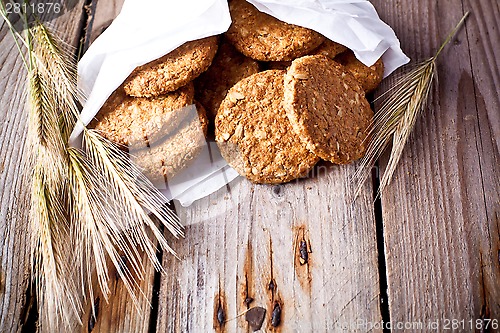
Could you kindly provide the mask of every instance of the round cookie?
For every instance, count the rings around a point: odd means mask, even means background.
[[[118,144],[127,146],[144,145],[155,140],[170,128],[177,128],[184,118],[187,113],[178,111],[193,103],[194,93],[194,88],[192,82],[176,91],[160,96],[152,98],[139,98],[127,96],[124,92],[122,88],[117,89],[106,102],[96,116],[95,120],[90,125],[90,127],[100,131],[104,137]]]
[[[346,47],[340,44],[335,42],[328,39],[324,39],[326,40],[316,49],[312,52],[311,51],[310,55],[322,55],[326,56],[331,59],[333,59],[339,54],[349,49],[346,48]]]
[[[324,41],[324,37],[320,34],[312,30],[283,22],[265,13],[261,12],[251,4],[244,0],[233,0],[229,4],[232,19],[232,23],[229,29],[225,34],[229,41],[242,53],[251,58],[262,61],[275,61],[292,60],[297,57],[307,54],[318,46]]]
[[[321,158],[339,164],[345,164],[360,158],[364,155],[366,148],[366,140],[367,130],[373,118],[373,112],[365,98],[365,94],[360,84],[336,62],[322,55],[302,57],[293,61],[285,76],[284,89],[284,107],[295,132],[301,139],[308,149]]]
[[[184,109],[182,112],[186,113],[184,121],[180,127],[168,132],[165,132],[163,137],[158,141],[153,143],[147,147],[142,147],[138,149],[133,149],[129,151],[133,161],[152,182],[165,181],[171,179],[183,169],[191,164],[200,153],[206,143],[205,138],[208,122],[204,108],[197,102],[196,107],[192,105]]]
[[[223,156],[229,164],[241,174],[253,182],[272,184],[284,183],[305,175],[320,160],[306,148],[295,134],[282,106],[283,92],[283,79],[285,71],[271,70],[258,73],[240,81],[230,89],[226,97],[221,104],[216,119],[216,140]]]
[[[206,108],[209,121],[213,121],[216,115],[220,104],[226,95],[228,90],[235,84],[242,79],[260,71],[258,62],[241,54],[230,44],[226,41],[222,41],[215,57],[211,65],[206,72],[202,73],[195,81],[195,93],[196,99],[202,103]]]
[[[355,56],[352,51],[347,51],[338,55],[335,60],[344,66],[361,84],[363,88],[366,93],[370,92],[377,88],[383,78],[384,70],[384,65],[382,59],[378,59],[375,64],[369,67],[360,62]]]
[[[145,97],[158,96],[176,90],[196,78],[209,67],[217,51],[217,37],[213,36],[185,43],[165,56],[142,66],[137,67],[126,80],[124,84],[124,90],[128,95],[136,97]]]

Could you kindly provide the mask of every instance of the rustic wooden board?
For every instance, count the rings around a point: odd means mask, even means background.
[[[499,2],[487,0],[409,1],[398,2],[374,1],[383,19],[393,27],[402,41],[403,49],[413,58],[417,59],[431,56],[441,42],[467,9],[472,11],[465,28],[444,53],[439,61],[438,82],[432,93],[431,102],[423,117],[417,123],[414,134],[404,153],[393,182],[382,199],[390,313],[390,319],[395,322],[420,322],[425,325],[439,320],[439,330],[428,329],[422,331],[442,331],[446,320],[464,320],[466,325],[457,331],[473,331],[467,321],[487,318],[500,320],[499,213],[499,154],[500,123],[499,119],[500,101],[498,94],[500,87],[499,73],[500,57],[498,52],[500,15]],[[381,163],[383,169],[388,159],[384,159]]]
[[[187,208],[177,207],[181,218],[188,223],[185,239],[174,244],[182,259],[165,257],[165,265],[170,273],[162,278],[159,306],[158,332],[189,331],[195,328],[205,331],[213,329],[218,332],[251,331],[242,313],[250,307],[264,307],[267,311],[263,327],[264,331],[304,331],[334,329],[357,320],[380,321],[379,290],[375,223],[372,206],[372,185],[365,186],[360,199],[351,207],[345,199],[354,192],[347,180],[354,170],[353,166],[334,166],[324,165],[310,178],[279,186],[252,185],[245,179],[236,180],[226,189],[219,191]],[[307,245],[308,263],[300,265],[301,242]],[[277,304],[281,309],[281,323],[274,328],[272,318]],[[229,321],[222,324],[216,319],[219,306],[223,311],[223,318]]]
[[[144,280],[138,281],[139,287],[137,291],[141,290],[145,295],[139,295],[139,305],[135,306],[123,283],[117,274],[110,274],[111,278],[109,282],[111,294],[107,302],[101,294],[96,295],[96,299],[99,299],[96,314],[94,317],[90,302],[87,305],[83,321],[84,325],[81,327],[81,331],[86,333],[91,332],[99,332],[114,333],[129,332],[140,333],[149,331],[152,305],[151,300],[153,292],[155,273],[154,267],[150,263],[144,253],[143,260],[145,271]],[[93,42],[109,25],[118,14],[124,1],[122,0],[115,1],[93,1],[92,6],[89,10],[91,17],[89,21],[90,24],[87,32],[86,39]],[[111,271],[115,271],[112,265],[108,265]]]
[[[91,43],[109,26],[119,13],[121,10],[124,0],[103,1],[93,0],[92,5],[92,15],[91,28],[90,32],[87,36],[87,38]]]
[[[1,19],[0,38],[0,89],[2,93],[0,97],[0,170],[0,308],[0,332],[15,332],[20,331],[29,313],[32,299],[27,299],[26,295],[29,291],[30,272],[29,263],[29,241],[27,233],[28,227],[28,211],[27,207],[28,189],[21,173],[21,168],[25,155],[25,142],[27,127],[27,112],[25,108],[26,96],[24,92],[26,77],[26,73],[11,35],[5,23]],[[82,15],[82,9],[84,1],[78,1],[75,7],[69,12],[49,23],[69,45],[78,46]]]
[[[87,306],[82,332],[211,331],[221,332],[252,331],[243,314],[248,308],[262,307],[266,310],[263,331],[312,331],[337,330],[351,323],[379,322],[389,316],[393,323],[420,322],[424,325],[440,320],[440,328],[417,331],[442,331],[444,319],[472,320],[484,318],[500,318],[499,172],[500,104],[499,54],[497,48],[500,42],[498,2],[488,0],[400,1],[392,2],[373,0],[382,18],[392,26],[400,38],[403,48],[412,58],[421,59],[430,55],[466,9],[473,11],[466,28],[444,54],[439,64],[439,83],[434,89],[430,106],[418,123],[392,184],[382,199],[382,211],[386,269],[389,301],[387,314],[380,305],[380,288],[372,184],[367,184],[358,200],[351,207],[346,199],[354,192],[347,180],[356,166],[332,167],[324,163],[307,179],[281,186],[256,186],[242,179],[187,208],[176,207],[186,225],[186,239],[172,242],[182,259],[164,255],[163,261],[167,274],[162,276],[157,306],[151,311],[154,271],[149,265],[147,277],[139,283],[147,294],[141,301],[142,315],[138,314],[121,282],[112,274],[113,293],[108,304],[100,296],[98,315],[93,319]],[[25,74],[6,26],[0,26],[0,87],[5,93],[0,96],[0,217],[3,222],[0,226],[0,331],[13,332],[21,329],[27,313],[26,294],[29,279],[27,262],[25,188],[18,171],[21,164],[26,126],[23,90]],[[93,19],[86,40],[93,41],[119,12],[123,0],[94,1],[90,13]],[[80,6],[53,24],[70,45],[78,45],[83,15]],[[370,331],[361,325],[346,331]],[[381,159],[382,172],[387,160]],[[472,331],[466,326],[461,331]]]

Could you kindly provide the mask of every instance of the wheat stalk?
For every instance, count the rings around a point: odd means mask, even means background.
[[[391,181],[405,146],[419,116],[425,108],[436,72],[437,60],[443,49],[452,39],[465,21],[470,12],[467,12],[443,42],[434,56],[420,63],[412,70],[396,81],[395,85],[382,95],[383,101],[380,108],[375,115],[372,125],[367,132],[369,140],[366,155],[362,158],[352,180],[358,185],[354,197],[358,196],[365,181],[371,175],[371,171],[377,161],[388,146],[392,142],[392,148],[388,163],[380,183],[378,197],[382,194]]]
[[[79,119],[80,108],[76,101],[81,96],[76,83],[76,60],[60,39],[49,31],[40,20],[35,20],[33,26],[28,26],[27,14],[23,13],[25,28],[24,37],[15,31],[6,14],[4,3],[0,0],[0,13],[11,30],[28,73],[29,113],[28,136],[30,155],[27,171],[31,176],[30,234],[32,241],[32,274],[38,297],[38,309],[42,331],[52,332],[61,328],[61,323],[68,328],[75,318],[79,321],[82,308],[82,296],[94,300],[93,282],[95,278],[103,295],[107,299],[110,293],[109,285],[108,260],[113,264],[135,303],[139,304],[136,291],[144,274],[141,252],[145,252],[157,270],[163,270],[156,256],[156,246],[151,237],[166,251],[175,254],[158,228],[152,214],[175,237],[183,236],[182,227],[176,215],[166,205],[167,199],[141,173],[133,164],[127,154],[92,130],[84,129],[82,149],[69,147],[68,142],[71,130]],[[123,255],[130,264],[130,268],[122,264]],[[27,57],[23,56],[22,45],[27,48]]]
[[[19,49],[21,44],[27,47],[27,57],[22,59],[27,67],[29,99],[28,132],[29,153],[28,164],[32,182],[30,214],[31,260],[33,272],[33,279],[38,297],[38,302],[44,306],[39,306],[39,317],[42,324],[47,330],[51,331],[60,326],[61,320],[68,326],[72,315],[78,314],[81,310],[81,305],[77,298],[67,297],[76,293],[75,285],[72,278],[71,259],[68,255],[69,251],[69,224],[64,203],[60,198],[63,193],[65,172],[64,167],[65,144],[60,131],[59,121],[60,115],[56,102],[52,97],[52,91],[45,88],[50,85],[40,60],[35,51],[33,38],[26,15],[23,15],[25,30],[24,38],[19,34],[13,34]],[[1,10],[5,18],[5,8],[2,2]]]
[[[62,141],[67,142],[77,120],[80,109],[77,100],[83,96],[78,89],[74,88],[74,84],[77,80],[77,75],[74,58],[74,50],[50,32],[40,21],[36,21],[36,24],[30,29],[33,39],[38,43],[35,49],[36,59],[40,60],[38,64],[48,84],[46,85],[51,87],[47,93],[51,94],[50,101],[59,105],[63,105],[65,111],[61,112],[59,120],[62,134]],[[45,59],[50,59],[50,61],[42,61]]]

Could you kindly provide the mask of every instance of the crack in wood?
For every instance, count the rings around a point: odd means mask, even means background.
[[[301,265],[303,265],[308,264],[309,258],[309,253],[307,243],[304,238],[300,241],[299,252],[299,261]]]
[[[500,248],[497,253],[498,257],[498,267],[500,270]]]
[[[99,317],[100,303],[100,299],[98,296],[93,303],[94,303],[93,308],[92,306],[92,311],[89,318],[88,325],[88,331],[89,333],[92,332],[96,325],[97,321]]]
[[[278,327],[281,323],[281,312],[282,314],[281,306],[279,302],[275,302],[275,303],[271,316],[271,325],[274,327]]]
[[[28,285],[25,294],[25,302],[22,308],[21,313],[21,319],[20,317],[21,326],[20,333],[30,333],[35,331],[38,326],[38,315],[37,300],[36,293],[32,286]]]
[[[219,304],[217,312],[217,319],[220,326],[223,326],[225,322],[225,313],[223,309],[219,299]]]
[[[480,272],[481,280],[480,284],[482,289],[482,304],[480,314],[480,318],[482,322],[480,329],[480,333],[485,333],[490,332],[490,322],[491,320],[490,315],[490,311],[488,305],[488,301],[485,282],[484,279],[484,269],[483,262],[482,253],[480,253]]]
[[[311,294],[311,283],[312,279],[311,264],[311,257],[312,249],[311,242],[308,236],[309,232],[304,224],[299,226],[294,228],[293,232],[295,234],[293,247],[294,257],[294,268],[295,274],[303,290]]]
[[[3,295],[5,291],[5,281],[4,274],[1,269],[0,272],[0,295]]]
[[[269,234],[269,251],[270,269],[270,273],[269,282],[267,285],[267,289],[270,294],[270,303],[269,301],[270,316],[268,324],[268,329],[276,332],[282,322],[283,314],[283,302],[279,294],[278,289],[278,285],[274,276],[274,269],[272,239]]]
[[[378,194],[380,186],[379,161],[375,165],[375,170],[372,170],[373,198],[374,202],[373,203],[376,231],[376,243],[378,255],[378,268],[379,288],[380,292],[379,297],[380,312],[383,322],[390,322],[391,318],[391,313],[389,307],[388,282],[386,257],[385,250],[385,242],[384,227],[382,203],[381,198]],[[391,330],[384,327],[382,332],[387,333]]]
[[[161,286],[161,278],[162,274],[161,271],[155,270],[154,275],[153,281],[153,285],[151,297],[151,310],[150,314],[148,332],[153,333],[157,331],[158,318],[159,308],[159,302]],[[159,263],[163,262],[163,251],[160,245],[161,244],[157,244],[156,256]],[[160,231],[163,235],[165,229],[163,225],[160,225]],[[173,210],[175,211],[175,207],[171,204]]]
[[[270,281],[268,285],[268,289],[271,293],[271,301],[274,301],[276,289],[277,289],[276,281],[274,280],[273,265],[273,256],[272,243],[272,239],[273,238],[269,237],[269,249],[270,269]]]
[[[219,280],[219,287],[218,294],[215,295],[214,300],[214,310],[213,327],[216,332],[220,333],[225,331],[226,315],[227,311],[226,308],[225,295],[221,287],[220,278]]]
[[[85,0],[83,7],[82,18],[82,24],[77,57],[78,61],[81,58],[90,45],[90,41],[89,37],[91,33],[94,20],[94,15],[96,6],[95,3],[97,2],[90,0]]]
[[[243,267],[244,275],[244,282],[242,296],[243,302],[247,309],[249,309],[249,305],[254,301],[251,290],[253,283],[253,278],[252,280],[253,272],[253,261],[252,263],[253,250],[252,245],[248,239],[247,245],[247,249],[245,257],[244,268]]]
[[[126,274],[128,271],[128,259],[126,256],[122,255],[120,257],[119,265],[115,272],[115,276],[116,280],[120,280],[121,278],[121,274],[127,275]]]

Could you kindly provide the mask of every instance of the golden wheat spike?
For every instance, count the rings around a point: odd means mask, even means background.
[[[391,181],[405,146],[419,116],[422,112],[426,105],[436,71],[436,60],[444,48],[451,40],[463,24],[470,12],[467,12],[443,42],[434,56],[420,63],[412,70],[396,81],[395,85],[382,95],[383,101],[374,118],[373,124],[369,129],[368,135],[369,141],[366,154],[362,159],[352,179],[357,186],[354,198],[358,196],[365,181],[370,177],[372,168],[392,140],[392,148],[388,164],[380,183],[378,196],[382,194]]]

